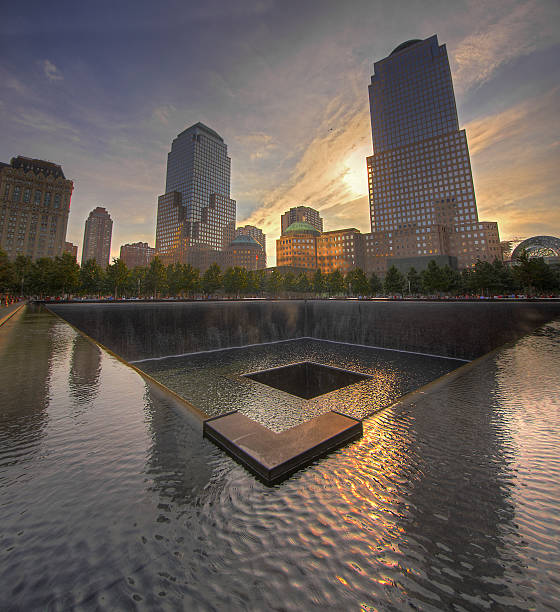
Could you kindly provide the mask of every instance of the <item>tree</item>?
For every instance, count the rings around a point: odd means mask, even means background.
[[[21,295],[28,293],[25,289],[30,283],[33,266],[32,259],[28,256],[18,255],[12,265],[13,274],[14,290],[19,291]],[[0,288],[2,284],[0,281]]]
[[[247,290],[248,284],[248,277],[246,269],[238,266],[227,268],[222,280],[224,289],[227,294],[239,296]]]
[[[284,289],[287,293],[291,293],[297,291],[296,278],[294,274],[288,271],[284,276],[283,281],[283,285]]]
[[[372,273],[369,280],[371,295],[375,296],[383,291],[383,285],[381,281],[375,273]]]
[[[370,295],[370,284],[364,272],[359,268],[357,268],[348,272],[345,279],[345,282],[351,294],[355,296],[363,296]]]
[[[301,272],[297,277],[295,281],[295,290],[299,293],[309,293],[311,289],[311,284],[308,277],[305,273]]]
[[[147,268],[145,267],[137,266],[129,271],[128,284],[130,294],[135,295],[139,297],[145,293],[146,283],[146,276]]]
[[[407,275],[408,289],[410,294],[417,294],[421,292],[422,288],[422,284],[421,277],[414,267],[411,267],[408,272]]]
[[[385,293],[391,295],[398,294],[402,295],[404,291],[405,282],[405,278],[401,272],[393,265],[392,265],[387,272],[384,281],[384,287]]]
[[[46,258],[41,258],[34,262],[31,274],[31,291],[39,296],[43,296],[55,293],[53,289],[53,260],[45,257]]]
[[[184,291],[187,295],[191,295],[200,289],[201,281],[200,274],[199,270],[195,268],[190,264],[186,264],[183,268],[182,279],[183,284],[182,287]]]
[[[115,300],[122,294],[122,289],[128,284],[129,276],[129,272],[123,260],[119,258],[113,258],[113,263],[106,267],[106,277],[107,283],[113,293]]]
[[[51,289],[58,295],[64,295],[68,293],[72,293],[79,286],[79,274],[80,268],[73,256],[69,253],[64,253],[60,256],[56,256],[52,264],[51,277]]]
[[[263,270],[255,270],[253,271],[248,271],[248,283],[247,292],[253,294],[260,294],[264,291],[265,285],[265,278]]]
[[[102,286],[104,278],[104,273],[102,269],[98,264],[95,259],[90,259],[84,263],[79,272],[79,286],[82,293],[90,295],[98,295]]]
[[[441,270],[440,275],[440,284],[439,289],[444,292],[450,292],[455,294],[460,290],[461,286],[461,278],[460,273],[456,270],[452,269],[447,263]]]
[[[337,269],[327,275],[326,282],[326,286],[328,291],[330,295],[340,295],[345,293],[345,287],[344,278],[340,270]]]
[[[206,295],[211,295],[216,293],[222,286],[222,277],[220,267],[214,262],[205,272],[202,278],[202,288]]]
[[[7,255],[4,251],[0,249],[0,291],[7,291],[13,285],[14,281],[14,271],[12,266]]]
[[[273,296],[277,296],[281,290],[283,286],[283,277],[281,273],[274,268],[266,278],[265,287],[267,292]]]
[[[428,264],[427,268],[421,272],[422,285],[426,293],[433,293],[441,291],[442,280],[441,269],[433,258]]]
[[[151,291],[154,298],[156,298],[159,292],[165,289],[167,280],[166,269],[157,255],[151,262],[146,273],[146,288]]]
[[[317,269],[314,274],[311,281],[312,289],[315,294],[319,295],[325,292],[325,278],[321,270]]]
[[[175,262],[177,263],[167,265],[166,271],[167,287],[169,291],[170,295],[176,296],[179,295],[183,288],[184,272],[184,267],[181,263]]]

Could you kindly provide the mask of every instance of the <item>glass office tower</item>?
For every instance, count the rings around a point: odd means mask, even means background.
[[[231,161],[227,154],[227,146],[217,133],[201,123],[197,123],[179,134],[173,141],[167,164],[166,191],[158,200],[158,218],[156,232],[156,253],[166,259],[178,261],[183,260],[189,249],[198,248],[222,251],[234,239],[236,210],[235,201],[230,198],[230,181]]]
[[[396,47],[389,56],[375,63],[369,91],[374,156],[367,158],[371,226],[372,233],[390,232],[392,240],[387,242],[391,257],[449,255],[456,257],[460,268],[472,265],[477,259],[492,260],[499,255],[499,240],[496,223],[479,224],[466,134],[459,127],[451,74],[445,45],[439,45],[436,35],[424,40],[410,40]]]

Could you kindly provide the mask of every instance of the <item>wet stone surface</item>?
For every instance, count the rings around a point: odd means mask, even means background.
[[[250,347],[139,362],[135,365],[180,395],[212,417],[235,410],[276,432],[281,432],[331,410],[356,418],[361,419],[390,404],[403,395],[463,365],[461,361],[310,339],[304,339]],[[329,388],[329,376],[323,375],[320,367],[325,365],[331,378],[337,378],[336,383],[346,385],[306,400],[308,380],[315,388],[313,392]],[[302,362],[313,362],[315,377],[307,377],[305,369],[289,373],[269,370],[276,368],[293,367]],[[283,388],[275,388],[261,379],[273,379]],[[329,368],[343,369],[349,372],[338,375]],[[254,381],[246,375],[259,377]],[[294,391],[304,395],[299,398]]]

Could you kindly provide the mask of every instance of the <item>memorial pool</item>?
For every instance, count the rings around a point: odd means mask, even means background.
[[[560,323],[554,322],[475,363],[443,384],[372,415],[365,421],[363,438],[318,461],[278,486],[266,487],[211,443],[161,395],[154,395],[139,374],[48,312],[29,309],[5,323],[0,334],[0,554],[0,609],[280,609],[284,610],[321,609],[557,609],[560,605],[560,502],[559,419]]]

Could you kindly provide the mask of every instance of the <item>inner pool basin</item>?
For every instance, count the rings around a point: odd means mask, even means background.
[[[560,310],[558,304],[426,304],[280,301],[267,304],[84,304],[28,305],[0,327],[0,610],[560,610]],[[352,422],[350,434],[319,444],[321,455],[306,455],[270,481],[235,450],[244,446],[240,430],[256,437],[266,452],[306,444],[321,428],[342,427]],[[232,449],[208,430],[236,432]]]

